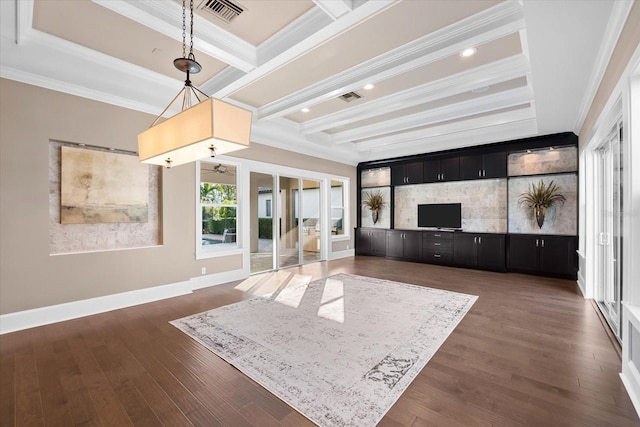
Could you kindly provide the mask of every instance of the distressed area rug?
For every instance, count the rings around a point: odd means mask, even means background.
[[[173,321],[171,323],[260,384],[319,426],[374,426],[396,401],[434,354],[475,302],[476,296],[354,275],[339,274]]]

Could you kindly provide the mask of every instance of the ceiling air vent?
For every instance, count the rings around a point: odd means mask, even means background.
[[[243,12],[244,8],[239,5],[238,4],[228,0],[208,0],[202,5],[201,9],[210,13],[228,23],[229,23]]]
[[[338,97],[346,102],[349,102],[362,98],[362,95],[352,91]]]

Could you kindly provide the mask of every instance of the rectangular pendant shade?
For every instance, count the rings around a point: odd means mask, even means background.
[[[209,147],[213,144],[216,155],[247,148],[250,142],[252,113],[236,106],[214,98],[209,98],[150,128],[138,135],[138,148],[140,161],[144,163],[167,166],[167,159],[171,159],[171,166],[175,166],[212,156]]]

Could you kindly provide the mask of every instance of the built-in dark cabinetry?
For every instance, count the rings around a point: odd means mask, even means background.
[[[357,228],[355,232],[356,242],[356,253],[362,255],[386,256],[386,229]]]
[[[413,162],[413,163],[393,165],[391,169],[392,181],[393,186],[394,185],[419,184],[423,182],[423,162]]]
[[[425,183],[429,183],[449,181],[455,181],[460,179],[460,160],[458,156],[437,156],[426,159],[423,163],[423,180]]]
[[[486,154],[460,156],[460,179],[467,180],[489,178],[501,178],[507,176],[507,152],[498,152]]]
[[[454,232],[430,231],[424,231],[422,234],[422,260],[427,263],[449,265],[453,265],[453,252],[454,248],[453,243]]]
[[[512,271],[548,275],[556,275],[575,279],[577,275],[577,238],[574,236],[510,234],[508,245],[508,269]]]
[[[506,236],[502,234],[478,233],[454,233],[454,264],[459,266],[501,271],[505,271],[505,256]]]
[[[401,258],[411,260],[420,260],[422,253],[422,235],[420,231],[390,230],[386,232],[386,257]]]

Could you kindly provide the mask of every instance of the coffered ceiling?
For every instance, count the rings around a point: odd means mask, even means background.
[[[620,1],[368,0],[194,0],[194,53],[204,71],[191,77],[194,84],[206,93],[254,111],[252,141],[348,163],[422,153],[565,131],[578,132],[632,2]],[[173,67],[172,59],[182,56],[182,2],[170,0],[2,0],[1,76],[157,115],[181,89],[185,75]],[[460,53],[467,48],[475,48],[475,54],[464,58]]]

